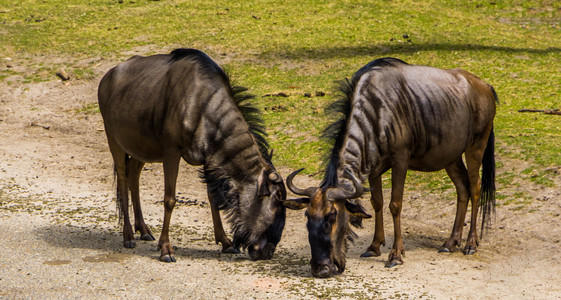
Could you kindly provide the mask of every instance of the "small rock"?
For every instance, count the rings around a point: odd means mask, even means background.
[[[61,78],[62,81],[66,81],[70,79],[70,75],[66,72],[67,71],[63,69],[59,69],[56,73],[56,75],[60,78]]]

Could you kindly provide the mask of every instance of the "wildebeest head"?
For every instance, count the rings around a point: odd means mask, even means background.
[[[233,180],[228,182],[228,187],[226,192],[228,216],[232,222],[234,233],[234,247],[247,249],[249,255],[252,260],[270,259],[274,253],[275,249],[281,238],[285,223],[286,211],[282,201],[286,199],[286,191],[284,183],[279,173],[270,166],[261,173],[256,181],[249,184],[246,182],[237,182]]]
[[[292,199],[284,201],[284,205],[292,209],[301,209],[306,208],[307,226],[312,257],[310,262],[312,275],[316,277],[327,277],[344,272],[346,261],[347,241],[353,239],[355,235],[349,225],[360,226],[362,218],[371,218],[360,205],[349,200],[357,198],[363,193],[363,187],[357,178],[350,174],[354,191],[349,191],[347,187],[342,186],[312,187],[301,189],[295,186],[292,181],[296,174],[303,170],[301,169],[294,172],[287,177],[287,186],[293,193],[306,197],[298,199]]]

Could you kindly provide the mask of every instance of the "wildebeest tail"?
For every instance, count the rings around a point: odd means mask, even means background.
[[[483,235],[485,226],[490,226],[490,221],[491,213],[495,214],[495,194],[496,190],[495,183],[495,165],[494,146],[495,142],[494,135],[494,129],[492,129],[489,136],[487,146],[483,156],[482,165],[481,190],[481,195],[479,205],[482,209],[481,238]]]

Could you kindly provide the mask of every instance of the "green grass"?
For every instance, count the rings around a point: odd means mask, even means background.
[[[75,112],[81,114],[99,114],[100,112],[99,107],[97,103],[90,103],[80,107],[82,108],[75,109]]]
[[[499,154],[509,158],[530,161],[541,169],[561,165],[561,118],[557,116],[516,112],[522,108],[561,108],[561,2],[552,0],[458,1],[292,1],[198,1],[172,0],[168,1],[64,0],[29,0],[21,2],[0,0],[0,58],[48,55],[60,56],[78,80],[95,78],[92,65],[83,66],[79,60],[96,59],[124,60],[133,52],[144,54],[167,51],[177,47],[192,47],[205,51],[225,67],[238,84],[246,86],[257,96],[258,106],[263,109],[271,143],[276,152],[275,163],[293,168],[305,167],[308,173],[318,173],[327,146],[317,138],[329,120],[322,111],[334,99],[334,82],[350,76],[362,66],[375,58],[393,56],[415,64],[425,64],[443,68],[461,68],[472,72],[494,86],[501,100],[496,119],[495,127]],[[439,183],[451,187],[445,173],[420,178],[430,189]],[[53,71],[30,62],[29,66],[38,70],[24,82],[44,81],[43,73]],[[537,170],[535,176],[537,182],[550,184],[549,173]],[[0,81],[10,75],[13,70],[0,71]],[[288,97],[264,96],[284,92]],[[316,96],[318,91],[327,95]]]

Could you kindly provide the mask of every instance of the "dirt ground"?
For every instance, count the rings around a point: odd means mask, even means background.
[[[178,183],[178,202],[172,218],[171,240],[176,250],[177,263],[167,264],[158,261],[157,242],[138,241],[135,249],[124,249],[115,205],[112,166],[100,115],[76,112],[86,104],[95,103],[98,80],[115,62],[100,60],[95,68],[95,80],[62,82],[54,77],[52,81],[20,84],[17,76],[6,78],[0,85],[0,229],[3,241],[0,245],[0,298],[110,298],[161,299],[180,298],[206,299],[213,298],[244,299],[252,298],[291,299],[335,298],[382,298],[541,299],[561,297],[561,225],[560,175],[554,175],[556,188],[544,188],[516,178],[518,185],[498,187],[498,194],[515,195],[520,186],[532,197],[524,205],[508,204],[499,205],[492,229],[488,231],[475,255],[465,256],[460,253],[443,254],[436,251],[450,234],[455,211],[454,190],[450,189],[443,195],[435,195],[422,190],[409,189],[405,196],[402,222],[406,252],[405,264],[390,269],[383,267],[394,237],[390,213],[385,209],[387,243],[380,258],[358,258],[369,244],[373,233],[373,220],[366,220],[363,229],[357,229],[359,237],[347,254],[347,270],[341,275],[327,279],[311,278],[308,262],[310,255],[303,211],[289,211],[282,240],[272,261],[251,262],[245,253],[237,255],[222,254],[213,239],[212,225],[205,187],[198,177],[197,168],[183,164]],[[161,229],[163,213],[163,178],[161,164],[146,165],[141,179],[143,206],[146,220],[157,238]],[[526,162],[514,161],[498,156],[502,170],[522,170]],[[315,179],[299,176],[297,183],[301,186],[318,184]],[[10,68],[24,72],[26,61],[10,61]],[[280,168],[281,173],[285,178],[291,170]],[[362,199],[369,212],[368,195]]]

